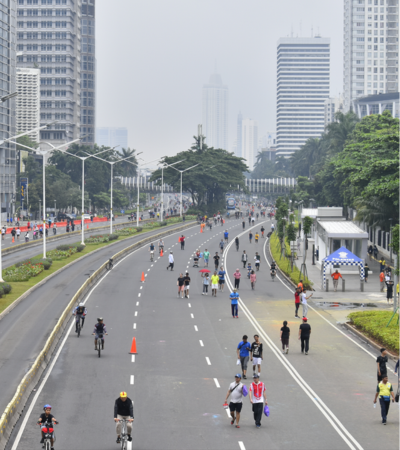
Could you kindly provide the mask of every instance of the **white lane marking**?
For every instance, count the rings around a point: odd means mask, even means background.
[[[149,267],[148,271],[152,270],[150,269]]]
[[[244,445],[242,441],[238,441],[239,446],[240,450],[246,450]]]
[[[139,300],[136,304],[136,306],[139,306]]]
[[[140,289],[143,289],[143,286],[140,286]]]
[[[132,355],[131,362],[135,362],[135,355]]]
[[[138,314],[137,310],[136,312],[135,310],[135,316],[139,315]]]
[[[130,378],[130,384],[133,385],[134,383],[134,375],[131,375]]]
[[[136,329],[136,323],[133,324],[133,329]]]
[[[341,422],[321,399],[311,387],[300,375],[291,363],[287,359],[282,357],[281,352],[269,336],[254,317],[241,298],[239,296],[239,303],[244,313],[257,332],[264,338],[265,342],[295,381],[310,399],[317,407],[339,435],[349,447],[350,449],[355,450],[355,449],[364,450],[357,441],[344,426]],[[226,280],[230,289],[234,289],[229,277]],[[233,241],[225,248],[225,255],[227,253],[233,242]],[[228,274],[230,272],[225,268]]]
[[[220,385],[217,379],[218,378],[214,378],[214,382],[215,382],[217,388],[220,388]]]
[[[189,309],[191,306],[191,304],[189,302],[188,305]]]
[[[154,264],[151,264],[151,266],[152,268]]]
[[[138,297],[141,297],[141,293],[138,293]]]
[[[148,274],[145,274],[145,276],[146,278]]]
[[[206,361],[208,365],[212,365],[211,364],[209,357],[205,357]]]
[[[199,340],[200,346],[204,347],[204,344],[202,340]]]
[[[132,450],[132,442],[129,442],[128,440],[127,445],[127,450]],[[131,402],[134,403],[134,401]]]
[[[191,318],[194,318],[194,316],[195,315],[191,314]]]
[[[160,259],[160,256],[157,258]]]
[[[198,328],[195,324],[194,327],[195,331],[198,331]]]

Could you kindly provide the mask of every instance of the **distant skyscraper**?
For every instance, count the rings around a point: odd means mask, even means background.
[[[40,69],[32,68],[17,68],[16,73],[16,86],[18,94],[16,98],[16,128],[18,132],[25,132],[40,127]],[[36,142],[39,143],[39,131],[34,132],[29,134],[29,137]]]
[[[336,112],[343,112],[343,99],[341,95],[338,97],[328,98],[325,102],[325,127],[329,124],[336,121],[335,116]]]
[[[128,132],[127,128],[105,127],[101,127],[96,129],[96,144],[99,146],[105,146],[114,147],[118,145],[117,151],[121,151],[122,148],[128,149]]]
[[[242,157],[242,122],[243,120],[241,112],[240,111],[237,120],[237,139],[236,156],[241,157]]]
[[[329,97],[330,75],[330,38],[316,38],[279,38],[277,49],[277,156],[289,156],[303,145],[308,138],[319,138],[324,131],[324,102]]]
[[[255,120],[249,119],[244,119],[242,122],[242,156],[245,160],[250,172],[253,170],[256,159],[258,143],[258,124]]]
[[[394,93],[399,91],[398,62],[398,42],[399,32],[398,28],[399,16],[399,0],[344,0],[344,72],[343,76],[344,86],[344,112],[354,107],[353,100],[366,95],[385,93]]]
[[[206,146],[228,150],[228,87],[223,85],[221,77],[219,74],[212,74],[208,84],[203,85],[203,99],[202,103],[203,115],[203,133],[206,138]]]

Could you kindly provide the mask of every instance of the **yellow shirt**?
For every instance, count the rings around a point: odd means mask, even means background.
[[[392,387],[391,383],[388,382],[385,384],[381,382],[380,382],[377,387],[377,392],[379,392],[379,397],[385,396],[389,396],[390,397],[392,389]]]
[[[255,237],[256,240],[259,239],[259,234],[257,233],[256,232]]]
[[[214,284],[218,284],[219,280],[219,276],[217,275],[212,275],[211,278],[211,283]]]

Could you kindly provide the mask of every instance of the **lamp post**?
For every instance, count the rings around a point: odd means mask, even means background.
[[[56,220],[56,200],[54,200],[54,205],[55,203],[54,210],[54,217]]]
[[[200,163],[197,164],[184,170],[175,169],[177,168],[170,166],[174,169],[179,172],[180,172],[180,216],[182,219],[183,202],[182,183],[182,181],[183,173],[199,165]]]
[[[392,263],[392,232],[392,226],[393,218],[391,218],[389,219],[390,225],[389,239],[390,247],[390,263]],[[396,290],[396,285],[395,288]]]
[[[163,209],[164,201],[164,189],[163,176],[163,172],[164,168],[171,167],[179,163],[184,161],[185,160],[181,160],[177,162],[171,164],[163,163],[162,168],[162,181],[161,185],[162,189],[161,196],[161,209],[160,222],[164,221],[163,220],[163,215],[164,207]]]
[[[302,201],[298,202],[298,215],[299,231],[299,236],[298,236],[300,239],[301,220],[300,209],[300,205],[302,205],[304,201],[303,199]]]

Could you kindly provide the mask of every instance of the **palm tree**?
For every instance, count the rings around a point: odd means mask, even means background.
[[[345,114],[339,111],[335,115],[336,121],[331,123],[327,126],[327,135],[331,142],[330,150],[333,155],[342,151],[345,145],[347,140],[350,136],[359,120],[357,115],[351,111]]]
[[[132,163],[137,163],[137,160],[135,156],[136,151],[135,149],[131,149],[128,147],[127,149],[123,148],[121,149],[121,153],[122,159],[128,158],[132,156],[129,160],[131,162],[123,161],[120,163],[120,167],[119,168],[124,177],[135,177],[137,172],[137,166],[135,166],[131,164]]]

